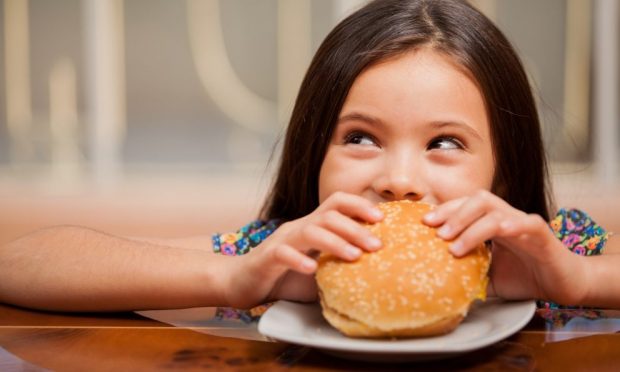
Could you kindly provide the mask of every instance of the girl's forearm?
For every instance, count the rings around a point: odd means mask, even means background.
[[[215,255],[206,250],[185,249],[120,238],[79,227],[56,227],[36,232],[0,247],[0,301],[26,307],[51,310],[70,311],[112,311],[226,305],[224,292],[230,271],[229,259],[224,256]]]
[[[600,256],[593,256],[583,258],[587,261],[587,277],[582,279],[588,283],[588,289],[586,297],[583,302],[583,305],[611,309],[620,309],[620,253],[620,239],[614,235],[607,243],[609,245],[605,249],[607,254]]]

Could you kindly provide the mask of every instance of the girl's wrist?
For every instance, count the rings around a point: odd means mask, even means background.
[[[587,262],[588,257],[577,255],[571,252],[570,253],[570,257],[574,263],[570,272],[570,275],[575,279],[574,290],[572,291],[573,297],[569,303],[571,305],[584,306],[591,302],[590,295],[591,284],[592,280],[591,273],[588,269]]]
[[[581,306],[586,304],[589,300],[589,292],[591,279],[586,263],[587,257],[582,256],[575,254],[569,250],[558,240],[556,243],[560,246],[553,249],[555,253],[549,262],[558,263],[560,267],[550,268],[542,267],[543,272],[541,278],[547,278],[538,283],[540,295],[537,298],[561,305],[574,306]],[[543,271],[552,270],[556,271],[559,276],[553,275],[549,277]]]
[[[219,287],[221,303],[220,306],[227,307],[234,307],[236,302],[233,296],[237,291],[233,289],[238,287],[235,282],[235,278],[239,277],[236,271],[241,265],[241,260],[243,260],[243,256],[222,256],[222,262],[219,269],[220,273]]]
[[[252,269],[253,263],[250,254],[236,256],[221,256],[222,261],[219,265],[218,271],[221,273],[218,282],[219,297],[221,300],[218,306],[238,308],[249,308],[256,305],[252,299],[254,293],[247,293],[257,287],[257,283],[251,281],[255,276]]]
[[[212,254],[207,258],[211,261],[203,266],[204,279],[202,281],[203,291],[206,286],[207,288],[207,292],[205,300],[205,306],[211,306],[228,307],[230,303],[229,295],[231,286],[231,278],[235,275],[233,271],[235,269],[234,260],[227,256],[216,254]]]

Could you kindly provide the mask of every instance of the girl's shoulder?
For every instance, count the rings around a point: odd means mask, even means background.
[[[219,233],[213,234],[212,239],[214,252],[232,256],[245,254],[258,245],[274,232],[280,225],[283,221],[276,219],[270,220],[255,220],[243,226],[235,232],[219,234]]]

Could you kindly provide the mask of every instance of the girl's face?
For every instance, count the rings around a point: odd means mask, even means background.
[[[494,172],[494,162],[488,119],[483,98],[474,81],[448,57],[428,48],[423,48],[383,62],[369,68],[356,78],[345,101],[320,171],[319,184],[319,197],[320,203],[337,190],[362,196],[374,202],[404,199],[420,200],[435,204],[471,194],[478,189],[491,190]]]

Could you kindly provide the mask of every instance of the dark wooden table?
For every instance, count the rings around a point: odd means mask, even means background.
[[[324,370],[437,370],[564,371],[580,370],[595,371],[620,371],[620,334],[615,332],[620,329],[620,311],[583,311],[579,312],[563,310],[539,311],[528,325],[512,337],[488,347],[454,358],[430,362],[386,365],[340,359],[311,348],[273,342],[265,342],[205,334],[199,329],[176,327],[132,313],[104,314],[74,314],[39,312],[4,305],[0,305],[0,371],[18,370],[35,371],[48,369],[58,371],[116,371],[189,370],[213,369],[222,370],[301,370],[305,371]],[[579,330],[563,325],[570,319],[581,319]]]

